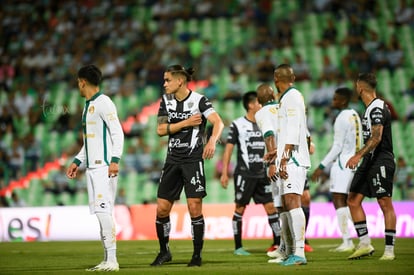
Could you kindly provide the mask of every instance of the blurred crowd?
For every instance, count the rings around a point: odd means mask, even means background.
[[[45,154],[34,132],[35,125],[48,123],[45,114],[45,102],[51,102],[51,88],[57,83],[66,83],[69,89],[62,91],[68,93],[76,89],[76,72],[82,64],[95,63],[103,71],[105,91],[110,96],[119,95],[126,97],[140,92],[145,86],[152,85],[156,87],[155,91],[161,93],[163,71],[166,66],[177,63],[197,68],[196,80],[208,80],[208,85],[204,89],[205,94],[213,100],[239,100],[244,91],[240,79],[247,75],[249,82],[269,82],[274,69],[278,64],[288,62],[292,65],[297,75],[297,81],[312,81],[317,87],[308,105],[319,108],[326,108],[334,86],[338,86],[361,70],[370,71],[385,69],[391,72],[404,65],[404,53],[399,38],[392,34],[388,41],[380,40],[380,34],[367,27],[367,20],[380,16],[378,1],[298,0],[299,9],[294,9],[288,14],[275,14],[275,5],[287,5],[291,1],[265,0],[256,1],[242,0],[223,1],[213,0],[145,0],[131,1],[117,0],[20,1],[4,0],[0,12],[0,156],[0,188],[6,186],[9,181],[24,176],[27,172],[35,170],[46,161],[60,156],[55,154]],[[272,59],[272,50],[294,48],[294,27],[306,14],[315,12],[331,15],[315,47],[327,48],[331,45],[340,43],[348,48],[347,54],[341,57],[341,66],[336,66],[328,56],[323,56],[323,70],[320,75],[312,75],[307,57],[295,51],[293,59],[276,60]],[[220,52],[218,43],[201,37],[199,33],[185,32],[177,34],[174,28],[177,20],[200,20],[218,18],[235,19],[241,29],[254,28],[253,36],[244,43],[231,47],[224,53]],[[132,148],[125,148],[126,166],[139,172],[152,172],[156,182],[157,174],[151,167],[157,167],[144,141],[139,154]],[[80,128],[82,104],[67,112],[68,106],[51,106],[61,108],[59,117],[49,129],[58,133],[70,131],[78,132]],[[388,23],[397,28],[406,24],[414,31],[414,1],[400,0]],[[231,76],[224,87],[219,87],[213,77],[222,68],[227,68]],[[345,18],[349,21],[344,41],[339,41],[335,22]],[[71,156],[82,143],[79,137],[78,142],[63,152]],[[406,96],[414,96],[411,86]],[[133,159],[134,154],[138,155],[140,160]],[[58,190],[49,187],[50,193]],[[69,192],[77,192],[75,187]],[[407,119],[413,118],[412,113]]]

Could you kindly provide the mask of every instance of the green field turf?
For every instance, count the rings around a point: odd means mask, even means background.
[[[118,241],[118,260],[121,268],[119,273],[143,274],[276,274],[304,273],[309,274],[323,273],[327,274],[362,273],[381,274],[385,273],[402,274],[414,274],[414,239],[406,238],[396,240],[396,260],[390,262],[378,261],[384,250],[384,239],[373,239],[373,244],[376,250],[373,256],[357,260],[347,260],[348,254],[328,252],[329,250],[339,244],[340,240],[336,239],[311,239],[310,242],[315,251],[307,254],[308,264],[304,266],[296,266],[286,267],[275,264],[268,264],[265,251],[269,244],[269,240],[244,240],[244,247],[253,254],[249,256],[233,256],[233,240],[206,240],[203,255],[203,265],[199,267],[186,267],[192,252],[192,241],[171,240],[170,244],[173,260],[161,267],[154,267],[148,266],[156,256],[159,244],[155,241]],[[90,272],[84,272],[85,268],[91,267],[101,261],[103,252],[99,241],[82,242],[47,242],[25,243],[0,243],[0,274],[83,274],[90,274]]]

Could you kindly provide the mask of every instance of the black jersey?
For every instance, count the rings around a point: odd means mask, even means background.
[[[248,120],[246,117],[240,117],[232,122],[229,130],[227,142],[232,144],[237,145],[237,164],[235,170],[235,174],[241,174],[242,176],[259,178],[266,177],[266,173],[263,158],[265,151],[265,143],[261,132],[257,124]]]
[[[186,119],[193,115],[198,113],[202,114],[202,122],[199,126],[184,128],[173,134],[169,135],[168,150],[166,161],[168,163],[178,163],[198,161],[202,159],[203,147],[203,141],[204,133],[208,116],[215,111],[211,103],[207,98],[200,94],[190,91],[189,95],[183,101],[177,101],[173,95],[164,95],[163,94],[158,113],[158,117],[168,117],[168,123],[177,123]]]
[[[378,157],[394,158],[393,149],[392,135],[391,124],[391,115],[389,110],[386,104],[383,100],[376,98],[370,103],[365,111],[362,121],[362,125],[364,142],[365,144],[371,136],[371,129],[373,125],[377,125],[379,124],[383,126],[383,131],[381,141],[375,149],[371,153],[371,159],[378,159]]]

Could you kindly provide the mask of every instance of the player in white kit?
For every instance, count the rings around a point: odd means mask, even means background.
[[[312,174],[312,180],[317,181],[322,174],[325,167],[333,164],[330,173],[330,192],[332,193],[333,203],[336,211],[339,228],[341,232],[343,240],[342,244],[331,251],[338,252],[350,252],[354,250],[354,245],[351,239],[347,221],[352,221],[347,203],[347,199],[351,182],[354,175],[354,171],[345,167],[347,160],[362,148],[363,143],[362,132],[362,127],[360,117],[356,111],[348,107],[351,98],[353,93],[349,88],[343,87],[336,90],[333,97],[332,103],[332,107],[340,111],[335,119],[334,126],[334,138],[332,146],[330,150]]]
[[[85,162],[86,166],[86,174],[90,213],[96,215],[100,225],[100,230],[101,238],[104,249],[104,258],[102,262],[94,267],[86,270],[89,271],[118,271],[119,267],[116,256],[116,246],[115,223],[113,218],[113,214],[119,169],[119,163],[122,153],[124,140],[124,136],[122,128],[118,118],[116,107],[110,98],[102,93],[99,88],[102,78],[102,73],[95,65],[88,65],[81,68],[78,72],[78,86],[82,97],[85,97],[86,101],[82,116],[83,139],[84,143],[82,148],[69,167],[67,171],[67,177],[71,179],[75,178],[80,164]]]
[[[276,99],[276,96],[272,87],[267,84],[260,84],[257,89],[258,100],[262,107],[261,109],[256,112],[255,116],[256,122],[262,133],[265,141],[267,153],[276,150],[277,140],[276,134],[278,126],[278,111],[279,105]],[[280,190],[281,188],[281,183],[277,173],[276,163],[274,162],[268,164],[268,177],[272,183],[274,205],[278,210],[280,216],[287,215],[283,212],[283,208]],[[285,250],[286,252],[285,244],[283,240],[287,238],[287,224],[285,224],[285,230],[281,230],[282,237],[279,246],[267,251],[267,255],[272,258],[267,262],[272,263],[279,263],[285,259]]]
[[[281,192],[284,210],[287,214],[286,216],[287,220],[282,219],[282,223],[288,224],[292,237],[292,251],[287,251],[288,257],[281,264],[286,266],[297,265],[303,265],[307,263],[304,250],[305,240],[305,216],[301,206],[301,198],[304,188],[307,170],[310,168],[310,159],[307,138],[307,129],[305,103],[302,95],[297,89],[293,87],[295,76],[292,68],[286,64],[282,64],[277,67],[274,73],[274,82],[280,96],[279,102],[277,139],[277,150],[266,154],[264,159],[270,163],[276,160],[276,164],[281,182]],[[289,242],[286,247],[289,248]]]

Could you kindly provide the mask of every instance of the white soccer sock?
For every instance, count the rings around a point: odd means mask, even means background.
[[[347,206],[345,207],[341,207],[336,210],[337,217],[338,223],[339,228],[342,234],[343,242],[348,244],[351,240],[348,224],[348,222],[350,219],[350,212],[348,207]]]
[[[369,245],[371,244],[371,240],[368,234],[367,234],[365,235],[364,235],[360,237],[359,238],[361,244]]]
[[[394,254],[394,246],[392,245],[386,245],[385,248],[384,254]]]
[[[291,230],[290,232],[288,217],[289,213],[287,212],[283,212],[280,214],[281,228],[281,235],[284,243],[286,256],[287,255],[289,255],[293,253],[292,249],[293,249],[292,239]]]
[[[117,262],[116,253],[116,239],[115,224],[112,215],[111,215],[107,213],[96,213],[100,226],[100,231],[101,239],[104,249],[105,253],[104,257],[104,261]]]
[[[289,212],[290,215],[288,215],[289,219],[289,224],[293,233],[292,235],[294,239],[293,238],[294,249],[294,253],[296,256],[305,257],[304,249],[305,241],[305,227],[306,221],[304,213],[301,207],[293,209],[292,208]]]

